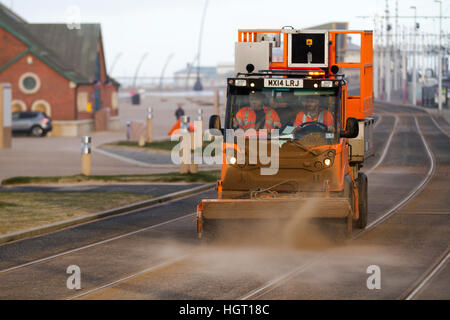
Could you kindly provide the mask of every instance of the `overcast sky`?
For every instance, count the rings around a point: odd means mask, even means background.
[[[159,76],[168,55],[174,54],[167,69],[166,76],[171,76],[173,72],[182,68],[196,56],[201,18],[205,0],[52,0],[0,0],[5,5],[9,7],[29,22],[38,23],[64,23],[70,20],[71,7],[76,6],[80,10],[81,22],[101,23],[108,68],[118,54],[122,53],[112,73],[113,77],[133,75],[141,56],[148,51],[148,58],[144,61],[140,74],[146,76]],[[279,28],[289,25],[299,28],[335,21],[349,22],[350,29],[373,29],[373,18],[358,18],[358,16],[384,15],[386,0],[316,0],[312,1],[296,0],[209,0],[206,17],[201,56],[201,64],[213,66],[221,62],[234,62],[234,46],[239,28]],[[432,0],[398,0],[399,15],[410,16],[415,13],[409,6],[416,6],[418,15],[434,16],[439,15],[439,5]],[[431,33],[439,33],[438,20],[421,20],[421,29]],[[443,15],[450,15],[450,1],[442,0]],[[443,22],[443,30],[448,33],[450,28],[449,18]],[[401,24],[412,26],[413,21],[409,19],[400,19]],[[395,0],[390,0],[390,13],[395,14]]]

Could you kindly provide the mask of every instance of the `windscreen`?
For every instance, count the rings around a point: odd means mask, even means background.
[[[313,89],[283,88],[259,88],[261,89],[233,87],[230,91],[229,102],[229,109],[227,128],[248,130],[253,129],[258,133],[265,129],[269,132],[274,129],[279,129],[279,139],[298,139],[309,145],[336,144],[338,133],[338,112],[339,100],[337,88],[311,90]]]

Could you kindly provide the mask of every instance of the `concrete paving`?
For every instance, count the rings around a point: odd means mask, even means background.
[[[79,174],[81,171],[81,137],[47,137],[43,138],[21,137],[14,137],[12,143],[12,149],[0,149],[0,180],[12,177],[21,176],[59,176]],[[93,146],[92,157],[92,175],[143,174],[155,173],[173,171],[172,169],[140,167],[134,164],[96,152],[95,148],[102,144],[119,140],[124,140],[125,133],[121,132],[94,132],[92,135]]]
[[[214,108],[212,104],[212,96],[185,97],[181,96],[164,97],[150,96],[143,96],[139,106],[131,105],[130,99],[120,99],[119,109],[120,131],[96,132],[91,133],[93,143],[92,164],[92,175],[145,174],[178,171],[174,167],[152,167],[141,165],[135,161],[126,161],[126,159],[135,160],[145,160],[139,162],[158,164],[172,164],[169,156],[154,155],[135,153],[124,153],[116,150],[108,153],[97,151],[96,147],[106,143],[122,140],[126,140],[126,121],[146,121],[147,107],[153,107],[153,140],[169,139],[168,133],[176,121],[174,114],[178,103],[182,103],[186,113],[191,119],[195,119],[198,109],[202,109],[205,126],[210,115],[214,114]],[[35,138],[21,135],[13,137],[11,149],[0,149],[0,181],[7,178],[19,176],[54,176],[79,174],[81,170],[81,160],[80,156],[81,144],[81,137],[53,137]],[[223,110],[224,98],[221,94],[222,112]],[[120,157],[114,157],[114,153],[118,156],[120,152]]]
[[[177,103],[182,103],[185,111],[185,115],[189,116],[192,121],[196,118],[198,110],[202,109],[204,124],[207,125],[210,116],[214,114],[213,98],[212,93],[209,95],[199,94],[198,96],[194,95],[190,97],[178,96],[161,96],[147,95],[141,96],[141,105],[132,105],[129,98],[125,98],[120,99],[120,105],[119,110],[121,130],[125,130],[127,121],[146,121],[148,107],[152,107],[153,111],[153,138],[156,140],[167,139],[169,131],[176,122],[175,113],[177,107]],[[223,92],[220,95],[220,112],[223,117],[225,100]]]

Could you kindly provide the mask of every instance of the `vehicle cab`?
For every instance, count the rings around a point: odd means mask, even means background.
[[[365,54],[373,33],[367,31],[334,31],[281,29],[283,30],[239,30],[239,38],[235,50],[235,77],[227,79],[227,100],[224,130],[243,130],[247,140],[244,151],[236,147],[236,139],[231,140],[225,135],[225,148],[233,148],[235,156],[226,155],[227,159],[222,168],[222,179],[219,183],[219,196],[227,198],[255,188],[264,189],[277,185],[274,189],[278,192],[320,192],[325,189],[341,193],[345,188],[346,178],[349,174],[356,176],[364,160],[372,154],[370,134],[373,122],[371,117],[372,90],[366,92],[363,84],[359,96],[348,96],[348,78],[338,71],[341,67],[363,70],[361,82],[366,81],[371,75],[372,65],[365,63]],[[276,131],[279,147],[279,171],[274,175],[269,177],[260,174],[257,168],[268,166],[258,162],[250,164],[249,151],[252,139],[271,139]],[[358,33],[362,39],[361,58],[359,63],[339,63],[336,47],[337,34]],[[239,158],[239,152],[245,153],[245,161],[240,162],[229,158]],[[363,146],[357,143],[362,138]],[[218,124],[214,118],[210,123]]]

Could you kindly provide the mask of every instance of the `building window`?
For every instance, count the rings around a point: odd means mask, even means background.
[[[26,73],[21,76],[19,80],[19,88],[23,93],[27,94],[31,94],[35,93],[39,90],[41,85],[39,77],[35,74],[30,72],[31,73]]]
[[[23,84],[24,88],[27,90],[31,91],[35,89],[37,85],[37,80],[36,82],[35,78],[29,76],[25,78],[24,77]]]
[[[13,100],[11,103],[11,112],[26,111],[26,105],[23,101],[19,100]]]
[[[78,112],[87,112],[88,110],[88,94],[85,92],[79,92],[77,95],[77,106]]]
[[[113,93],[112,91],[111,98],[111,105],[113,110],[114,110],[118,109],[118,94],[115,90]]]
[[[47,101],[43,100],[38,100],[34,102],[31,108],[32,111],[40,112],[44,112],[46,115],[50,117],[51,115],[51,107],[49,103]]]

